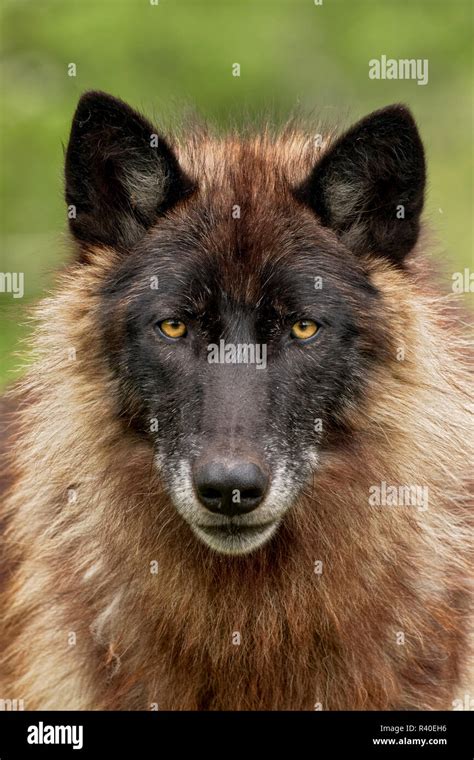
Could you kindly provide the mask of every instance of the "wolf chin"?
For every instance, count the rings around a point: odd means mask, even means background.
[[[339,136],[329,135],[321,145],[294,124],[276,133],[217,136],[198,126],[186,137],[164,138],[144,117],[110,95],[90,91],[79,100],[66,155],[66,196],[74,256],[36,312],[31,366],[3,401],[4,441],[10,451],[4,472],[0,698],[24,699],[26,709],[300,710],[305,709],[448,709],[465,693],[469,659],[469,429],[466,348],[456,308],[437,292],[426,251],[426,234],[420,227],[425,181],[424,152],[415,122],[406,107],[394,104],[370,115]],[[265,347],[265,368],[246,362],[208,362],[208,346],[226,344]],[[382,482],[427,493],[427,508],[370,502],[370,493]]]

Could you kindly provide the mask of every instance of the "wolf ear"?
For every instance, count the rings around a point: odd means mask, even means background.
[[[173,152],[148,121],[123,102],[105,93],[92,91],[84,94],[79,101],[73,120],[65,164],[66,197],[70,227],[75,238],[84,243],[100,243],[123,249],[131,248],[159,216],[195,188],[181,169]]]
[[[329,148],[304,182],[294,191],[297,199],[309,206],[317,213],[323,225],[332,228],[355,254],[369,253],[385,257],[397,264],[401,264],[405,256],[414,246],[418,238],[420,215],[424,203],[425,169],[424,150],[415,122],[410,112],[403,105],[392,105],[369,115],[344,134]]]

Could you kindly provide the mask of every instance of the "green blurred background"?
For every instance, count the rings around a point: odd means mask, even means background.
[[[90,88],[107,90],[153,116],[159,125],[177,123],[190,108],[218,125],[240,124],[269,113],[278,124],[297,108],[302,114],[313,114],[314,122],[346,125],[373,109],[401,100],[413,108],[426,144],[429,169],[429,187],[426,214],[434,232],[433,254],[439,257],[449,292],[452,273],[472,266],[473,229],[472,224],[472,0],[325,0],[318,6],[311,0],[186,0],[159,0],[157,6],[148,0],[3,0],[1,35],[1,245],[0,272],[25,272],[25,298],[13,299],[11,294],[1,294],[0,385],[4,385],[18,373],[18,350],[26,333],[25,308],[48,290],[52,272],[68,255],[62,180],[63,153],[72,115],[80,93]],[[429,59],[429,82],[425,87],[409,80],[369,80],[368,60],[381,57]],[[241,77],[232,77],[232,63],[241,65]],[[76,77],[68,76],[68,64],[76,64]]]

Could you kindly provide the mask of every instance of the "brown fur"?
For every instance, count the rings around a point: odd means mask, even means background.
[[[467,373],[461,363],[462,341],[446,320],[444,300],[427,290],[424,263],[417,253],[408,266],[411,276],[375,259],[363,262],[383,297],[383,324],[392,346],[405,346],[406,360],[389,359],[373,378],[363,403],[351,411],[345,448],[327,452],[322,466],[271,542],[250,556],[228,557],[210,553],[191,533],[170,504],[153,467],[151,448],[125,434],[114,410],[115,382],[106,365],[97,329],[100,285],[116,263],[114,250],[91,249],[89,266],[74,264],[62,275],[55,295],[39,305],[33,364],[18,391],[30,400],[19,405],[12,459],[15,481],[4,506],[7,579],[1,610],[2,674],[0,697],[25,700],[26,709],[148,709],[157,702],[160,709],[314,709],[370,709],[451,708],[453,698],[462,697],[468,662],[468,498],[466,481],[469,459]],[[269,135],[242,143],[233,138],[219,142],[204,135],[178,147],[179,158],[189,175],[201,177],[201,197],[217,191],[229,199],[253,186],[255,195],[242,201],[250,208],[263,197],[272,198],[261,224],[268,233],[278,221],[277,201],[285,192],[284,176],[300,182],[316,151],[311,141],[290,131],[276,141]],[[414,507],[375,509],[368,506],[369,487],[380,480],[429,486],[429,509],[421,514]],[[78,500],[68,504],[67,492],[75,487]],[[316,560],[324,562],[321,576],[313,572]],[[158,574],[149,572],[152,560],[159,562]],[[233,644],[233,632],[240,632],[241,645]],[[69,633],[76,633],[76,645],[68,645]],[[405,644],[397,644],[397,632],[404,632]],[[185,214],[186,203],[173,213]],[[261,256],[273,254],[262,246]]]

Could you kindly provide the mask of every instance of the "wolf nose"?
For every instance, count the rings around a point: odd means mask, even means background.
[[[204,506],[212,512],[223,514],[230,517],[244,514],[253,510],[259,505],[263,498],[268,484],[268,478],[257,464],[244,461],[212,460],[197,466],[194,472],[194,484],[199,499]]]

